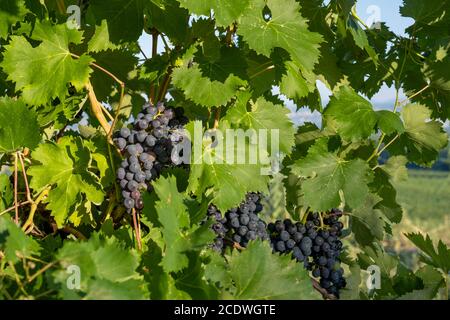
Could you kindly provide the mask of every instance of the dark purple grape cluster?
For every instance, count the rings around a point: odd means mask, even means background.
[[[217,236],[213,245],[212,248],[218,251],[223,251],[226,241],[231,244],[236,243],[243,247],[247,246],[248,242],[257,239],[268,240],[269,238],[267,231],[267,227],[265,222],[259,218],[258,213],[262,212],[261,197],[258,193],[249,193],[244,201],[237,208],[233,208],[227,211],[223,217],[220,212],[214,205],[210,205],[208,209],[208,217],[214,221],[212,228]]]
[[[308,215],[305,225],[299,222],[295,223],[288,219],[281,221],[277,221],[268,225],[272,246],[274,251],[280,253],[292,253],[293,258],[302,263],[307,270],[312,271],[313,276],[320,279],[320,285],[331,294],[339,298],[339,290],[347,285],[343,275],[343,270],[340,266],[340,261],[339,257],[342,250],[342,243],[339,239],[344,224],[338,220],[342,216],[342,212],[333,209],[332,211],[321,216],[317,213],[312,213]]]
[[[183,115],[183,108],[178,108],[174,109],[166,108],[161,101],[155,106],[148,104],[144,105],[143,109],[137,116],[133,124],[133,128],[124,127],[114,134],[114,140],[115,143],[125,157],[117,171],[117,178],[122,191],[123,203],[129,213],[134,208],[139,211],[143,209],[142,192],[151,191],[151,187],[150,182],[158,177],[163,169],[175,165],[179,165],[179,154],[173,151],[178,144],[182,142],[184,136],[180,131],[189,120]]]

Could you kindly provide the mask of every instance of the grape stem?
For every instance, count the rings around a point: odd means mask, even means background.
[[[52,261],[54,262],[49,263],[45,266],[35,273],[30,277],[27,280],[28,283],[30,283],[36,278],[43,273],[52,267],[58,262],[56,261]]]
[[[219,127],[220,115],[221,111],[221,107],[217,107],[215,111],[214,125],[213,128],[216,129]]]
[[[23,175],[26,189],[26,195],[27,199],[29,202],[33,202],[30,191],[25,167],[24,162],[23,155],[22,153],[18,153],[19,158],[21,165]]]
[[[407,102],[416,97],[422,93],[430,87],[430,84],[427,84],[427,85],[409,97],[404,100],[400,102],[399,101],[399,105],[402,105]]]
[[[311,281],[314,289],[320,293],[324,299],[331,300],[336,300],[336,298],[334,295],[327,292],[326,289],[322,288],[318,282],[318,281],[312,278],[311,277]]]
[[[158,32],[156,29],[152,29],[151,33],[152,37],[152,55],[151,57],[152,59],[156,57],[157,53],[158,39]],[[155,84],[153,81],[150,86],[150,91],[149,98],[150,102],[154,104],[155,102]]]
[[[0,213],[0,216],[9,212],[15,210],[15,205],[5,210]],[[32,202],[28,201],[25,201],[17,204],[19,208],[20,207],[26,205]]]
[[[50,189],[50,187],[48,187],[42,191],[35,201],[33,199],[31,202],[31,206],[30,213],[27,220],[26,221],[22,227],[22,230],[26,232],[27,233],[31,232],[34,227],[33,220],[34,220],[34,216],[38,206],[46,196],[48,196]]]
[[[106,134],[109,134],[111,127],[106,119],[104,115],[99,101],[98,101],[91,83],[90,84],[90,80],[85,86],[88,91],[89,101],[90,99],[91,107],[92,111],[95,116],[104,130]]]
[[[74,235],[77,239],[86,240],[87,240],[87,237],[78,230],[68,225],[66,225],[62,230],[67,233]]]
[[[18,152],[16,152],[14,156],[15,157],[14,168],[15,166],[14,177],[14,197],[15,215],[15,223],[18,224],[19,222],[19,215],[18,196]]]
[[[137,224],[136,211],[133,207],[132,212],[133,222],[135,233],[136,238],[138,247],[139,252],[140,251],[142,250],[142,246],[141,242],[140,235]]]
[[[108,133],[108,141],[111,141],[111,138],[115,127],[118,121],[119,116],[123,106],[124,93],[125,87],[124,83],[121,83],[121,91],[119,100],[119,104],[116,112],[115,117]]]
[[[172,75],[172,72],[173,68],[171,67],[170,66],[165,77],[158,93],[158,101],[161,101],[166,96],[171,79]]]

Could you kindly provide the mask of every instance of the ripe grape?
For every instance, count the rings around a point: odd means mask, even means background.
[[[223,241],[215,242],[211,245],[213,249],[222,252],[227,242],[223,240],[236,243],[243,247],[247,246],[249,241],[252,241],[257,239],[268,240],[268,234],[266,228],[266,224],[256,215],[261,211],[250,210],[253,209],[263,208],[259,205],[260,197],[253,193],[248,193],[246,198],[240,206],[231,209],[226,212],[224,217],[214,205],[210,205],[207,213],[209,219],[213,219],[214,223],[212,228],[216,235],[216,240],[220,239]],[[223,226],[220,229],[217,225]],[[218,243],[223,244],[218,247]],[[252,203],[256,205],[251,205]]]
[[[283,254],[287,254],[292,253],[292,257],[299,262],[303,262],[305,268],[312,271],[312,276],[318,278],[321,286],[329,292],[339,298],[339,290],[345,287],[346,282],[343,276],[343,270],[339,266],[340,262],[339,257],[343,246],[339,238],[340,237],[344,226],[342,222],[337,220],[343,215],[339,210],[333,210],[330,212],[324,213],[322,217],[317,213],[309,214],[304,224],[297,222],[294,224],[291,220],[277,221],[268,225],[273,251]]]
[[[137,115],[131,129],[126,127],[122,128],[114,134],[114,141],[125,158],[122,162],[117,172],[117,178],[120,185],[125,206],[130,213],[133,208],[137,210],[142,210],[143,206],[142,196],[139,191],[151,189],[150,182],[158,177],[164,168],[180,165],[171,161],[169,156],[177,144],[180,140],[180,134],[176,132],[176,137],[170,138],[176,129],[183,129],[183,126],[189,121],[185,116],[176,117],[175,110],[165,107],[164,103],[160,102],[155,106],[148,104],[144,105],[141,112]],[[170,120],[176,120],[176,126],[170,126]],[[132,193],[135,197],[130,197]],[[157,154],[154,150],[158,150]]]

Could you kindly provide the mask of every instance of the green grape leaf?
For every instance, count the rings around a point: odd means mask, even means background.
[[[241,17],[239,21],[239,27],[237,31],[249,45],[252,50],[269,57],[273,49],[277,47],[285,49],[290,55],[293,62],[299,67],[308,71],[312,71],[320,56],[319,46],[323,39],[321,35],[308,30],[308,21],[299,13],[300,5],[295,0],[250,0],[250,6]],[[267,22],[264,18],[263,11],[266,5],[271,10],[271,16]]]
[[[7,97],[0,97],[0,153],[10,153],[26,147],[32,150],[38,145],[41,139],[40,130],[36,114],[33,110],[28,109],[24,102],[21,99],[17,100]]]
[[[112,0],[108,1],[98,0],[89,0],[88,17],[94,20],[98,26],[104,19],[107,19],[110,38],[110,40],[117,44],[121,42],[125,42],[136,41],[141,36],[144,25],[144,0],[130,0],[126,1],[122,0]]]
[[[418,233],[410,233],[405,236],[419,249],[423,252],[422,256],[422,260],[426,263],[441,269],[446,275],[450,270],[450,250],[440,239],[438,243],[437,248],[435,248],[431,239],[427,233],[425,238],[422,234]]]
[[[226,259],[225,261],[224,257],[217,252],[213,250],[209,250],[204,253],[206,255],[205,260],[204,269],[204,273],[205,279],[213,283],[220,283],[222,286],[227,287],[231,286],[231,275],[228,273]]]
[[[407,1],[403,1],[403,6],[400,7],[400,13],[405,17],[410,17],[417,21],[424,22],[430,22],[436,19],[441,16],[444,9],[447,4],[447,1],[437,0],[431,0],[426,2],[419,0],[409,0]]]
[[[187,10],[180,7],[176,0],[165,0],[163,6],[161,7],[155,4],[148,4],[146,10],[147,15],[146,28],[149,29],[154,28],[169,37],[172,42],[179,43],[183,43],[188,35],[189,18],[189,14]],[[167,19],[167,15],[171,17],[171,19]]]
[[[70,43],[78,44],[82,43],[82,32],[74,29],[69,29],[65,24],[53,26],[48,22],[36,23],[32,39],[42,42],[37,47],[33,47],[24,37],[13,36],[9,44],[5,46],[4,58],[0,65],[8,75],[8,79],[16,83],[16,91],[21,90],[23,99],[27,103],[34,105],[44,104],[57,97],[62,99],[66,96],[68,83],[72,84],[76,89],[82,89],[87,82],[91,71],[90,64],[93,60],[87,54],[75,59],[68,48]]]
[[[445,286],[445,281],[443,277],[442,278],[442,273],[437,270],[431,266],[427,265],[421,268],[414,273],[414,275],[421,279],[423,283],[423,289],[417,289],[403,295],[398,300],[430,300],[435,298],[439,291],[439,289],[443,287],[447,290]]]
[[[13,201],[13,189],[8,175],[2,172],[0,172],[0,212],[2,212],[8,208],[9,208]]]
[[[133,72],[137,63],[137,59],[134,53],[127,49],[118,49],[116,50],[107,50],[96,53],[92,53],[92,57],[95,59],[96,63],[107,69],[110,72],[123,81],[127,80],[129,74]],[[101,101],[108,101],[114,109],[114,105],[118,101],[111,98],[112,94],[117,86],[117,83],[109,76],[103,72],[96,70],[91,75],[92,86],[95,88],[96,97]]]
[[[146,297],[146,291],[141,277],[136,271],[139,264],[139,259],[137,253],[132,249],[123,247],[123,244],[114,238],[102,239],[99,235],[94,233],[88,241],[84,242],[66,242],[63,247],[57,253],[58,262],[60,267],[53,274],[54,279],[61,284],[60,293],[63,297],[79,298],[83,295],[86,295],[88,299],[106,299],[109,297],[117,299],[119,298],[132,297],[136,299],[142,299]],[[73,266],[76,266],[80,273],[80,289],[74,292],[67,287],[66,283],[68,283],[70,274],[67,270],[74,272]],[[132,288],[132,293],[123,294]],[[100,295],[103,291],[105,295]]]
[[[429,165],[434,162],[438,155],[438,152],[448,144],[448,135],[443,131],[441,123],[435,120],[431,120],[431,110],[423,105],[417,104],[409,104],[403,108],[401,113],[404,123],[405,131],[389,150],[394,151],[394,154],[403,154],[406,148],[408,160],[423,165]]]
[[[156,193],[159,199],[155,204],[155,208],[157,212],[158,218],[163,228],[161,228],[164,241],[163,256],[161,265],[166,272],[177,272],[187,267],[189,261],[186,252],[200,248],[206,244],[212,242],[214,238],[214,234],[209,230],[208,225],[191,227],[188,209],[184,203],[185,199],[183,195],[179,193],[175,177],[171,176],[167,178],[161,177],[153,184]]]
[[[350,266],[350,272],[346,277],[346,281],[347,283],[345,288],[343,288],[340,294],[340,300],[356,300],[360,299],[360,285],[362,280],[361,277],[361,268],[356,264]]]
[[[396,190],[389,180],[389,173],[379,168],[375,169],[375,176],[370,186],[373,193],[375,193],[383,199],[374,207],[382,211],[381,212],[392,222],[395,223],[400,223],[402,218],[403,212],[402,207],[398,204],[396,200],[397,194]]]
[[[390,135],[394,133],[399,133],[399,134],[403,133],[405,129],[404,128],[403,123],[398,114],[385,110],[381,110],[376,112],[376,113],[378,120],[378,126],[381,130],[381,131],[387,135]]]
[[[141,280],[135,280],[133,279],[122,282],[115,282],[110,280],[104,279],[98,279],[94,280],[91,280],[89,284],[89,291],[84,298],[86,300],[144,300],[147,298],[147,294],[145,293],[144,286]]]
[[[369,194],[364,204],[358,208],[354,209],[351,214],[353,218],[352,223],[352,232],[354,233],[356,241],[363,246],[368,246],[377,239],[377,240],[382,241],[384,237],[384,226],[385,224],[382,218],[382,213],[380,209],[376,209],[376,205],[380,202],[381,198],[378,196],[373,194]]]
[[[356,45],[360,48],[366,51],[375,64],[376,65],[378,65],[379,61],[379,57],[375,51],[371,46],[369,43],[366,32],[361,28],[356,20],[351,16],[350,16],[347,23],[347,27],[354,40]]]
[[[292,122],[287,115],[291,112],[286,108],[272,103],[261,97],[255,102],[250,102],[251,108],[250,112],[247,109],[247,104],[249,96],[247,93],[237,95],[239,96],[235,106],[229,109],[227,115],[224,119],[229,121],[234,127],[245,129],[254,129],[258,135],[263,130],[267,130],[268,141],[272,141],[272,134],[271,130],[276,130],[279,138],[279,146],[272,146],[270,142],[267,147],[277,148],[286,154],[290,154],[295,143],[295,130]]]
[[[216,287],[212,284],[206,280],[205,271],[202,265],[202,262],[198,252],[194,253],[191,253],[188,255],[189,259],[189,266],[182,272],[178,274],[175,278],[176,283],[176,287],[185,292],[189,294],[191,298],[195,300],[218,299],[218,291]]]
[[[450,90],[450,80],[446,71],[450,69],[450,58],[446,51],[446,55],[443,59],[431,62],[425,65],[424,69],[424,73],[430,80],[430,86],[439,90],[445,91],[447,94]]]
[[[381,167],[384,171],[388,173],[388,174],[392,180],[392,181],[397,182],[406,181],[408,178],[408,171],[406,166],[408,162],[407,158],[403,156],[393,156],[389,158],[385,164],[381,166]]]
[[[285,64],[286,70],[286,74],[283,74],[280,84],[280,92],[287,96],[288,98],[296,100],[307,97],[310,91],[314,90],[307,82],[302,75],[302,74],[294,62],[288,60]]]
[[[178,0],[183,8],[187,8],[191,13],[199,15],[204,15],[209,16],[211,9],[214,11],[214,15],[217,25],[225,27],[230,25],[240,17],[242,13],[249,5],[250,0]]]
[[[95,28],[95,32],[91,39],[89,40],[88,47],[88,52],[99,52],[109,50],[114,50],[119,48],[118,46],[110,42],[110,38],[109,33],[107,20],[102,20],[100,26],[96,26]]]
[[[337,131],[342,138],[349,141],[355,141],[369,137],[374,131],[377,120],[377,116],[373,109],[371,103],[359,95],[349,87],[341,87],[339,91],[332,97],[324,113],[325,117],[330,117],[334,122]]]
[[[236,288],[234,298],[239,299],[265,300],[286,299],[298,300],[301,299],[316,299],[320,298],[319,294],[313,289],[310,277],[301,264],[297,263],[288,255],[283,255],[273,254],[268,242],[254,241],[249,243],[245,251],[241,252],[234,250],[229,260],[230,268],[230,275]]]
[[[185,96],[197,104],[211,108],[226,105],[236,94],[239,87],[246,85],[247,82],[230,73],[224,82],[213,80],[203,75],[198,64],[189,65],[190,59],[197,50],[194,48],[183,57],[184,62],[182,66],[174,69],[173,74],[173,84],[180,89],[183,90]]]
[[[272,60],[262,55],[257,55],[254,51],[250,51],[250,53],[246,57],[248,67],[247,72],[249,76],[249,83],[253,91],[253,96],[258,97],[264,93],[272,89],[272,87],[275,83],[276,77],[276,68],[270,67],[272,64]]]
[[[51,143],[41,144],[32,154],[33,159],[39,163],[30,168],[28,172],[32,178],[30,184],[34,190],[41,190],[47,186],[52,186],[47,199],[48,204],[47,207],[51,212],[54,217],[58,227],[62,227],[64,223],[72,211],[74,211],[82,199],[82,194],[84,194],[87,200],[97,205],[101,204],[104,198],[102,187],[99,183],[98,177],[87,169],[91,163],[91,154],[80,138],[63,137],[57,144]]]
[[[198,149],[194,143],[193,152],[191,156],[191,172],[189,178],[189,183],[188,192],[192,192],[201,199],[204,195],[205,191],[212,187],[212,202],[223,212],[240,204],[248,192],[266,192],[268,177],[263,171],[263,167],[259,159],[255,159],[255,164],[250,163],[249,158],[249,144],[245,140],[243,145],[234,135],[225,140],[224,136],[214,148],[211,143],[211,138],[205,138]],[[203,137],[203,130],[201,122],[197,121],[190,124],[187,129],[192,131],[191,136],[198,137]],[[232,140],[235,141],[233,143],[227,142]]]
[[[21,20],[27,11],[24,5],[25,2],[22,0],[2,0],[0,3],[0,38],[7,38],[9,32],[10,27],[17,22]]]
[[[286,189],[284,183],[285,175],[278,173],[274,175],[269,184],[269,192],[268,196],[263,198],[261,202],[263,206],[263,209],[260,214],[261,217],[265,217],[266,221],[270,221],[283,220],[286,218],[287,209],[286,208]]]
[[[38,254],[41,248],[38,242],[32,238],[28,236],[12,221],[7,217],[0,217],[0,250],[4,252],[5,260],[14,263],[21,261],[25,257],[30,257]]]
[[[302,189],[304,192],[304,200],[311,208],[311,210],[324,211],[338,207],[341,202],[340,192],[343,192],[346,204],[353,208],[359,207],[364,201],[368,192],[368,188],[367,184],[371,181],[372,175],[366,162],[360,159],[346,160],[333,153],[328,152],[319,146],[315,145],[309,149],[308,155],[303,159],[297,160],[292,167],[293,172],[306,179],[302,184]]]

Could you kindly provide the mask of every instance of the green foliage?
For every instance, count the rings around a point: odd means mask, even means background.
[[[74,59],[69,49],[69,44],[81,44],[83,37],[83,33],[73,29],[68,29],[66,25],[60,25],[54,26],[47,22],[36,24],[31,39],[42,42],[36,47],[32,46],[25,37],[14,36],[6,49],[3,60],[0,65],[8,75],[8,79],[16,83],[16,91],[22,90],[22,96],[25,102],[36,105],[44,104],[57,97],[61,99],[65,97],[67,90],[67,86],[69,82],[78,89],[82,89],[89,77],[91,71],[89,64],[93,61],[88,55],[83,55],[78,59]]]
[[[280,256],[272,254],[270,246],[266,243],[256,241],[250,244],[244,252],[239,253],[235,250],[230,258],[230,276],[234,284],[236,292],[234,294],[237,299],[252,299],[259,300],[282,299],[317,299],[320,295],[310,289],[311,285],[309,277],[306,271],[300,265],[296,263],[288,256]]]
[[[7,153],[13,152],[26,147],[30,149],[34,149],[40,141],[40,130],[35,113],[27,108],[23,101],[19,100],[16,101],[8,97],[0,98],[0,152]],[[22,125],[26,123],[26,128]]]
[[[263,216],[267,222],[288,217],[298,221],[310,212],[340,208],[345,214],[345,253],[341,262],[348,284],[340,297],[346,299],[423,299],[448,298],[449,248],[443,241],[412,232],[406,236],[422,255],[417,270],[409,270],[396,255],[385,252],[382,245],[401,221],[403,213],[426,216],[427,221],[441,222],[449,190],[420,179],[407,182],[409,163],[430,167],[449,140],[442,126],[450,117],[450,30],[450,1],[405,0],[400,13],[415,20],[403,36],[393,33],[385,23],[369,30],[356,11],[356,1],[332,1],[258,0],[123,0],[57,1],[1,0],[0,11],[0,299],[320,299],[307,271],[289,255],[275,255],[267,242],[252,241],[246,249],[230,248],[220,255],[209,247],[215,236],[206,217],[208,205],[213,204],[223,213],[240,204],[249,191],[265,194]],[[144,211],[130,216],[124,208],[116,173],[124,155],[118,151],[110,134],[137,116],[146,100],[166,100],[169,106],[182,109],[190,122],[185,126],[191,137],[191,163],[163,172],[144,195]],[[397,101],[378,110],[368,101],[384,86],[403,91],[410,101]],[[321,125],[295,123],[289,118],[302,107],[321,114]],[[381,289],[366,291],[364,273],[371,264],[381,267]],[[81,4],[79,29],[67,25],[67,6]],[[319,80],[333,93],[327,106],[322,106]],[[80,268],[80,289],[69,288],[70,272]],[[405,205],[405,197],[413,198],[415,205]],[[425,199],[416,191],[429,190]]]
[[[61,227],[66,220],[78,206],[86,201],[99,205],[103,201],[104,195],[98,177],[88,170],[92,160],[90,151],[83,144],[81,138],[75,138],[65,137],[57,143],[49,143],[41,144],[33,153],[33,157],[39,163],[29,169],[29,173],[32,178],[30,184],[33,189],[40,190],[48,186],[52,187],[47,200],[48,204],[47,207],[51,212],[57,224]]]

